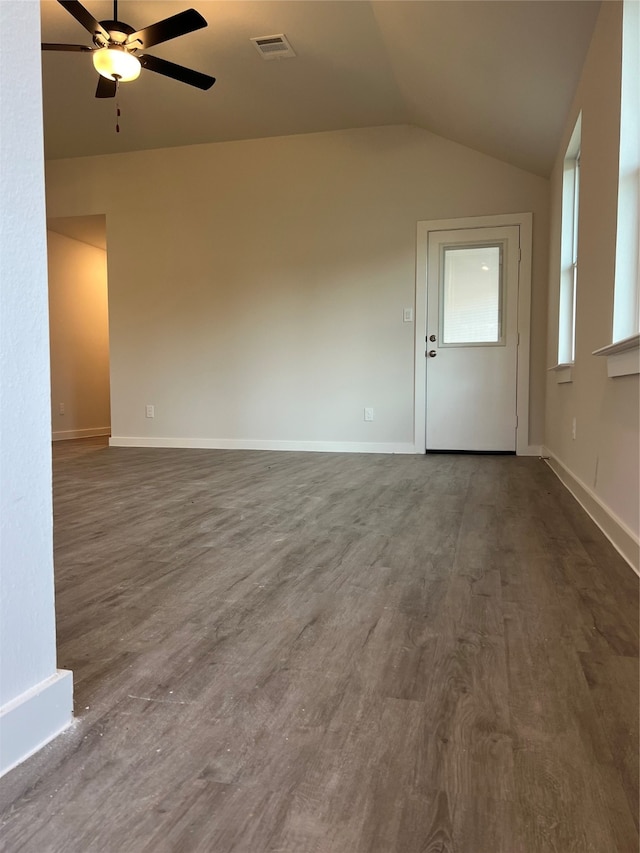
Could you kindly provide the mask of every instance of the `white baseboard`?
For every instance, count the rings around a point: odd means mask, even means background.
[[[111,436],[109,444],[115,447],[131,447],[244,450],[291,451],[349,453],[402,454],[413,454],[421,452],[411,443],[309,441],[222,439],[151,437]]]
[[[120,436],[111,436],[109,443],[112,447],[147,447],[193,449],[258,450],[349,453],[404,454],[424,454],[425,450],[412,443],[308,441],[225,439]],[[530,445],[517,455],[537,457],[542,455],[543,449],[541,445]]]
[[[600,529],[616,549],[636,572],[640,575],[640,537],[633,531],[581,480],[577,477],[547,448],[543,446],[541,454],[552,470]]]
[[[99,436],[109,436],[111,432],[111,427],[93,427],[95,428],[90,428],[70,430],[54,431],[52,433],[52,440],[55,441],[66,440]]]
[[[57,670],[55,674],[14,699],[0,709],[0,776],[5,774],[44,746],[69,726],[73,720],[73,692],[72,671]]]

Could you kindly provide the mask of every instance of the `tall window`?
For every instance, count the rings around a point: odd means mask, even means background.
[[[562,199],[561,260],[558,349],[558,364],[574,363],[575,358],[575,341],[578,265],[578,230],[580,175],[581,113],[576,123],[564,160]]]
[[[619,174],[613,331],[612,338],[614,343],[637,334],[640,330],[640,242],[639,238],[640,174],[640,4],[635,0],[625,0],[623,7],[622,73]]]

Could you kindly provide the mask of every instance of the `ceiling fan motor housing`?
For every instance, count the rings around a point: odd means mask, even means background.
[[[101,32],[94,33],[93,40],[97,47],[102,48],[110,45],[124,45],[128,36],[136,32],[132,27],[122,22],[116,21],[108,20],[99,22],[102,27],[109,35],[109,41],[105,40]],[[134,50],[138,48],[135,42],[126,48],[129,50]]]

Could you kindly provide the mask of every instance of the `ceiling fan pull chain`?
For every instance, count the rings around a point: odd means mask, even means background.
[[[119,119],[121,115],[121,111],[120,110],[119,105],[116,101],[116,133],[119,133],[120,131]]]

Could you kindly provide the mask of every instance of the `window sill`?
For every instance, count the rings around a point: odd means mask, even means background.
[[[561,384],[572,383],[572,373],[573,363],[560,363],[548,368],[548,371],[553,371],[556,375],[556,383]]]
[[[607,375],[611,378],[627,375],[640,374],[640,333],[596,350],[592,354],[596,356],[605,356],[607,360]]]

